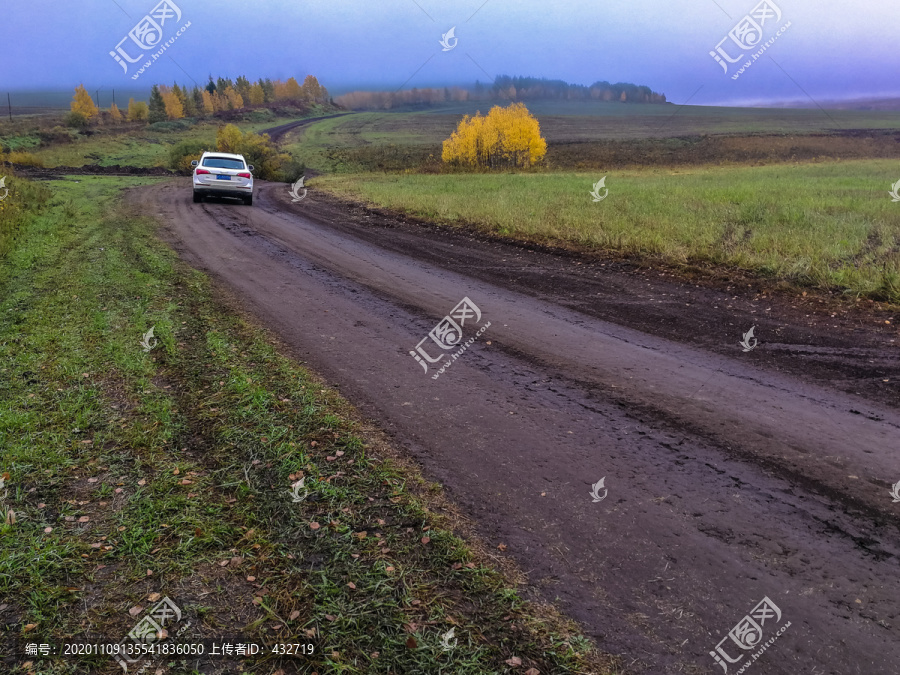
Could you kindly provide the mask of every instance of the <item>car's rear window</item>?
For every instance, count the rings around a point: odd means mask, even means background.
[[[203,162],[203,166],[213,168],[236,169],[244,169],[244,162],[238,159],[220,157],[216,157],[207,157]]]

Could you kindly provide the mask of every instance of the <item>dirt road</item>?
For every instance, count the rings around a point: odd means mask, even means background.
[[[131,192],[149,214],[158,214],[179,253],[236,292],[250,312],[281,335],[295,352],[396,439],[476,522],[484,539],[506,549],[529,575],[532,589],[561,604],[608,653],[622,654],[631,673],[725,673],[710,654],[722,641],[719,656],[730,674],[752,662],[752,672],[783,675],[889,675],[900,662],[900,593],[898,589],[898,505],[891,502],[890,484],[900,480],[899,347],[895,323],[852,329],[859,316],[837,317],[788,301],[708,288],[613,261],[587,261],[390,218],[341,205],[310,190],[305,200],[292,204],[286,185],[258,183],[257,206],[191,202],[187,179]],[[478,308],[453,312],[464,338],[446,351],[427,335],[466,297]],[[744,353],[738,343],[753,323],[760,343]],[[741,621],[762,630],[760,641],[752,630],[727,635]],[[756,662],[752,656],[787,626]],[[766,596],[779,611],[757,606]],[[592,498],[592,484],[605,481]]]

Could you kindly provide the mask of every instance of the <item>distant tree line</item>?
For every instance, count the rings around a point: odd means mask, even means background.
[[[106,110],[99,110],[82,84],[76,88],[67,122],[70,126],[86,126],[93,118],[117,124],[125,119],[134,122],[157,122],[187,118],[199,118],[208,117],[222,111],[237,110],[279,102],[287,103],[294,102],[302,105],[328,102],[331,98],[326,88],[320,84],[315,76],[308,75],[301,86],[293,76],[284,82],[265,78],[252,83],[243,75],[233,81],[229,78],[219,78],[215,80],[210,75],[208,84],[202,88],[196,86],[191,89],[174,83],[171,87],[164,85],[153,85],[149,102],[130,100],[127,111],[123,114],[114,103]]]
[[[599,81],[589,86],[568,83],[564,81],[530,77],[515,77],[500,75],[489,86],[477,81],[472,88],[417,88],[396,92],[358,91],[348,93],[336,98],[334,102],[348,109],[388,109],[411,105],[437,105],[448,102],[473,100],[484,101],[576,100],[581,101],[597,100],[630,103],[667,103],[666,95],[652,91],[648,86],[620,82],[613,84],[606,81]]]

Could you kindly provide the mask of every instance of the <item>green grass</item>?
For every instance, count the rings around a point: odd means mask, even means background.
[[[180,131],[169,131],[152,129],[144,126],[138,128],[106,126],[95,130],[93,135],[79,135],[73,143],[56,143],[40,148],[40,141],[35,134],[4,135],[4,125],[0,123],[0,144],[13,149],[25,149],[40,158],[46,167],[65,166],[79,167],[88,164],[97,164],[101,166],[122,165],[141,167],[166,166],[169,149],[180,141],[191,140],[207,142],[211,148],[215,147],[216,131],[223,121],[202,121],[190,128]],[[256,132],[299,119],[304,116],[277,118],[261,122],[237,121],[233,123],[244,132]],[[324,114],[321,110],[310,111],[309,116]],[[20,121],[16,129],[23,126]]]
[[[153,179],[83,177],[52,182],[21,212],[17,241],[0,263],[0,472],[9,474],[0,493],[3,515],[13,510],[16,521],[0,525],[0,655],[9,653],[13,639],[56,642],[85,635],[118,642],[160,595],[170,597],[193,624],[185,637],[240,636],[247,640],[292,642],[315,635],[316,655],[304,661],[270,658],[262,665],[231,663],[229,671],[327,673],[508,673],[505,660],[515,655],[544,673],[611,672],[582,636],[552,611],[526,603],[487,561],[481,545],[468,545],[449,531],[450,521],[430,511],[431,490],[412,467],[388,459],[376,437],[363,432],[348,404],[272,346],[267,334],[217,302],[204,275],[185,267],[155,237],[155,223],[117,201],[121,190]],[[38,659],[41,674],[118,671],[110,657],[62,658]],[[311,494],[298,504],[290,496],[291,485],[302,475]],[[446,653],[439,646],[440,635],[454,626],[459,645]],[[139,344],[142,336],[152,326],[159,341],[148,353]],[[4,673],[31,672],[20,659],[4,663]],[[184,663],[173,672],[195,672]]]
[[[603,174],[566,173],[407,175],[360,174],[318,177],[311,183],[313,187],[426,218],[457,224],[471,223],[495,234],[592,250],[610,250],[638,256],[656,256],[675,263],[712,263],[741,268],[793,283],[831,287],[895,302],[900,301],[900,205],[892,202],[887,192],[900,175],[895,161],[868,160],[799,165],[704,167],[674,170],[656,169],[611,172],[606,179],[609,195],[603,202],[593,202],[589,192]]]

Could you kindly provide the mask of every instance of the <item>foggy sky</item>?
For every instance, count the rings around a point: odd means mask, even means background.
[[[763,42],[788,21],[792,24],[737,81],[730,78],[740,64],[730,65],[727,76],[709,53],[756,5],[758,0],[566,0],[559,2],[531,0],[344,0],[172,0],[182,12],[181,20],[169,19],[162,28],[165,42],[188,21],[191,25],[137,81],[130,79],[152,50],[126,74],[109,54],[159,0],[21,0],[3,5],[1,31],[0,91],[73,87],[82,82],[92,91],[98,88],[145,89],[156,83],[205,84],[209,76],[285,79],[313,73],[333,94],[355,88],[391,89],[486,82],[498,74],[542,76],[586,85],[601,79],[647,85],[677,103],[734,104],[806,99],[823,100],[900,95],[900,51],[896,47],[900,16],[896,2],[881,1],[848,3],[831,0],[774,0],[783,17],[765,25]],[[454,49],[444,52],[438,41],[453,26],[458,40]],[[122,46],[135,57],[142,52],[129,38]],[[722,47],[734,57],[742,51],[729,39]]]

